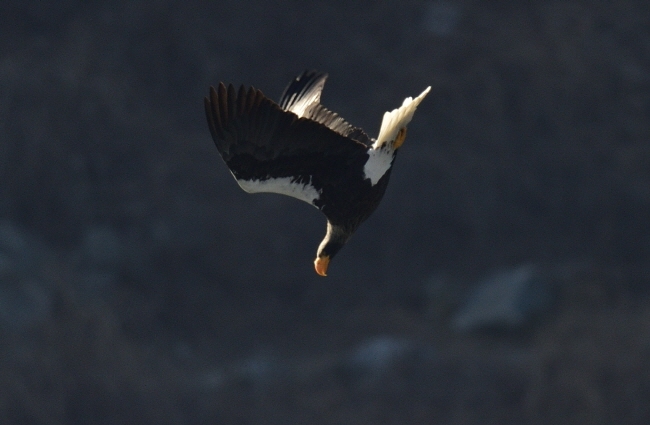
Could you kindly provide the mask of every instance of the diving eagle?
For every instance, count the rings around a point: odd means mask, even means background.
[[[322,106],[319,101],[328,74],[313,71],[306,71],[290,82],[277,104],[259,90],[242,86],[237,90],[230,84],[219,83],[217,89],[210,87],[209,97],[204,98],[206,116],[212,137],[221,156],[241,188],[248,193],[269,192],[287,195],[304,201],[318,208],[327,217],[327,232],[317,251],[314,268],[319,275],[325,276],[330,262],[360,225],[377,207],[385,192],[396,155],[406,136],[406,129],[417,107],[430,91],[430,86],[414,99],[408,96],[399,108],[385,113],[376,139],[372,139],[361,129],[352,126],[337,114]]]

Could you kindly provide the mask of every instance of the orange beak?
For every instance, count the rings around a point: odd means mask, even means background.
[[[326,256],[322,257],[318,257],[314,262],[315,270],[318,275],[323,276],[327,276],[327,271],[330,260],[330,256]]]

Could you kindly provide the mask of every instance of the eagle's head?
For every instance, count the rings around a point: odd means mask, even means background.
[[[322,276],[326,276],[328,267],[330,262],[333,258],[347,242],[355,230],[339,225],[334,225],[328,221],[327,224],[327,232],[325,237],[319,246],[314,264],[316,273]]]

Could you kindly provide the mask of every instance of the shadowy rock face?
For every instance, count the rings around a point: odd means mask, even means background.
[[[427,0],[334,2],[245,1],[0,1],[0,424],[70,424],[103,423],[376,424],[593,423],[650,424],[650,311],[647,300],[650,293],[650,45],[648,1],[584,2],[573,0],[552,2]],[[317,210],[290,198],[242,193],[227,171],[211,141],[201,104],[209,86],[222,81],[255,86],[274,99],[291,79],[308,67],[330,73],[322,103],[375,137],[383,113],[431,84],[432,92],[416,113],[381,205],[340,254],[327,280],[314,275],[311,261],[324,231],[324,219]],[[586,267],[549,279],[545,269],[574,260]],[[499,339],[485,327],[527,337]]]
[[[352,373],[372,375],[380,375],[388,370],[396,363],[407,355],[415,351],[414,344],[410,341],[404,340],[389,336],[379,336],[362,342],[356,347],[350,355],[347,364]]]
[[[445,37],[452,36],[457,28],[462,15],[462,9],[461,5],[450,1],[431,1],[427,3],[423,21],[423,29],[428,32],[440,37]]]
[[[548,311],[552,304],[552,297],[553,289],[548,277],[543,274],[539,267],[529,264],[510,269],[496,272],[477,283],[465,302],[451,320],[451,325],[454,330],[461,332],[468,332],[484,329],[507,330],[517,330],[531,323],[533,319]]]
[[[110,270],[119,269],[126,254],[125,249],[116,232],[110,228],[95,226],[86,231],[81,246],[81,252],[84,261],[88,266],[93,268]]]
[[[27,327],[36,325],[48,318],[52,308],[53,283],[50,276],[45,275],[46,264],[52,261],[52,255],[46,249],[44,244],[14,224],[8,221],[2,221],[0,225],[0,327],[13,331],[19,331]]]

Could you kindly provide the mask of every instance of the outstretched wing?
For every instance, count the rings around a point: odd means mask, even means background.
[[[320,104],[320,100],[321,94],[328,76],[327,74],[312,70],[307,70],[290,82],[281,96],[279,104],[282,109],[295,113],[299,117],[307,118],[322,124],[334,131],[346,137],[354,139],[363,143],[369,147],[374,141],[361,129],[351,125],[336,113],[329,110]]]
[[[283,110],[293,112],[299,117],[305,116],[305,113],[311,106],[320,104],[320,97],[329,74],[319,72],[314,70],[306,70],[289,83],[283,92],[280,98],[279,105]]]
[[[231,83],[227,89],[221,82],[216,90],[211,86],[209,97],[205,98],[205,110],[210,130],[216,147],[242,189],[250,193],[271,192],[291,196],[322,208],[321,196],[323,187],[337,186],[339,182],[344,180],[347,171],[354,165],[363,164],[367,158],[367,146],[334,131],[324,124],[305,118],[298,117],[295,113],[285,110],[268,98],[258,89],[241,86],[237,92]]]

